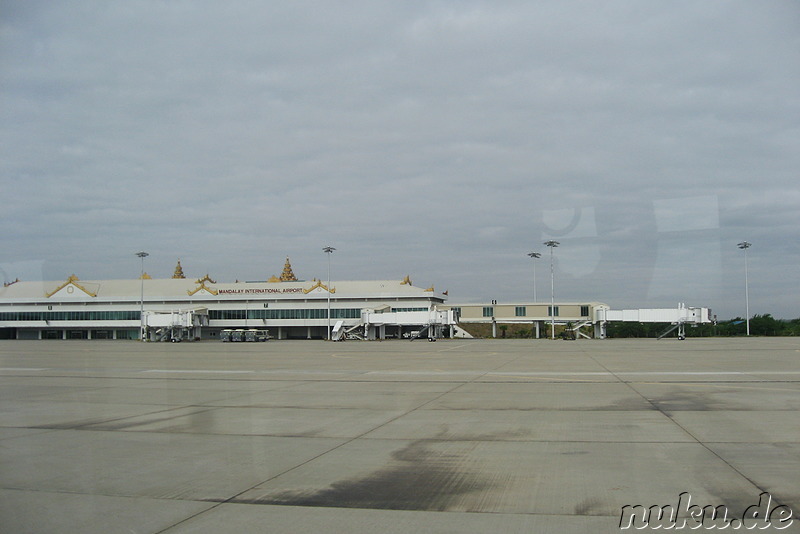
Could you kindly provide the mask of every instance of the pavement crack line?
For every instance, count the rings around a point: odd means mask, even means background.
[[[712,449],[684,426],[682,425],[668,413],[662,409],[654,402],[646,397],[633,386],[631,381],[623,379],[609,369],[592,355],[584,350],[583,352],[594,362],[616,378],[618,382],[623,384],[639,397],[652,406],[654,410],[660,413],[665,417],[673,424],[679,428],[707,451],[722,462],[741,477],[758,489],[759,494],[768,491],[768,490],[757,483],[751,478],[746,475],[718,453]]]
[[[267,483],[304,466],[353,442],[399,419],[417,411],[451,393],[486,376],[500,368],[521,358],[520,356],[511,360],[500,363],[496,366],[482,373],[478,373],[469,380],[457,382],[455,386],[429,399],[415,407],[349,439],[300,463],[270,477],[243,490],[223,500],[218,501],[215,505],[182,520],[155,534],[160,534],[176,526],[215,509],[221,505],[233,502],[240,496],[257,487]]]

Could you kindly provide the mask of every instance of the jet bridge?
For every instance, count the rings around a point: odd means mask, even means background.
[[[396,333],[397,338],[407,338],[412,340],[423,337],[434,340],[443,336],[445,328],[449,328],[450,337],[454,337],[454,330],[457,324],[456,313],[452,310],[439,310],[434,307],[430,310],[416,311],[404,311],[390,312],[378,310],[362,310],[361,323],[365,339],[383,339],[387,337],[387,327]]]
[[[200,338],[201,326],[208,326],[208,310],[204,308],[185,310],[179,310],[167,312],[146,311],[144,315],[144,322],[147,333],[146,338],[150,341],[164,341],[178,342],[184,340],[192,340]]]
[[[604,306],[595,308],[595,338],[605,339],[606,335],[606,326],[608,322],[670,323],[672,327],[659,336],[659,339],[678,329],[678,339],[685,340],[685,324],[694,325],[711,323],[711,309],[702,307],[687,307],[681,302],[677,308],[655,309],[642,309],[612,310]]]

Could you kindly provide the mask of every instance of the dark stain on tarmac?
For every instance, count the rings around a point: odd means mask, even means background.
[[[387,465],[367,476],[339,481],[326,488],[312,491],[285,491],[254,500],[235,499],[229,502],[276,505],[431,511],[446,511],[460,502],[462,496],[487,489],[492,485],[469,470],[459,455],[436,451],[432,446],[439,442],[432,440],[418,440],[393,453]]]
[[[162,417],[157,417],[153,414],[149,416],[131,416],[113,420],[89,421],[85,421],[78,423],[68,423],[53,425],[43,425],[38,428],[61,429],[79,429],[83,427],[92,426],[94,430],[115,431],[133,429],[144,426],[162,424],[188,417],[196,423],[199,417],[207,421],[211,409],[202,409],[197,411],[189,413],[181,413],[166,415]],[[160,413],[168,414],[172,410],[168,410]],[[167,426],[166,429],[175,430],[171,427]]]
[[[668,414],[675,411],[704,411],[717,410],[721,408],[720,404],[714,401],[710,398],[710,394],[702,392],[694,392],[683,390],[674,390],[668,392],[662,396],[649,399],[657,409]]]
[[[584,411],[652,411],[657,409],[653,405],[640,397],[627,397],[610,404],[581,407],[574,408],[575,410]]]
[[[592,512],[597,512],[604,511],[604,508],[600,500],[595,498],[589,498],[591,499],[586,499],[576,505],[573,512],[577,515],[593,515]]]

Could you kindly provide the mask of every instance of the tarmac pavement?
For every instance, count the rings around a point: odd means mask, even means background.
[[[741,516],[758,505],[775,513],[767,531],[800,532],[800,340],[796,338],[691,338],[655,340],[471,340],[354,342],[272,341],[265,343],[143,343],[128,341],[0,341],[0,532],[161,533],[279,532],[586,533],[618,532],[634,512],[651,523],[628,523],[648,529],[658,525],[644,514],[652,506],[676,511],[673,529],[710,528],[711,523],[690,523],[693,509],[680,507],[690,495],[692,505],[727,507],[730,530],[745,529]]]

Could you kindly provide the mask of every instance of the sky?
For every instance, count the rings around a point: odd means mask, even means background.
[[[299,279],[326,278],[329,258],[332,280],[403,279],[449,293],[449,303],[550,301],[552,291],[557,301],[605,302],[614,309],[689,306],[710,307],[721,320],[745,315],[747,284],[750,314],[800,318],[800,4],[794,0],[455,1],[447,0],[291,2],[230,0],[39,1],[0,0],[0,277],[9,280],[122,279],[140,276],[139,250],[148,251],[144,269],[155,278],[170,278],[179,258],[187,277],[210,276],[220,282],[264,280],[280,273],[288,256]],[[746,252],[736,246],[744,240],[753,244]],[[330,259],[321,249],[336,247]]]

